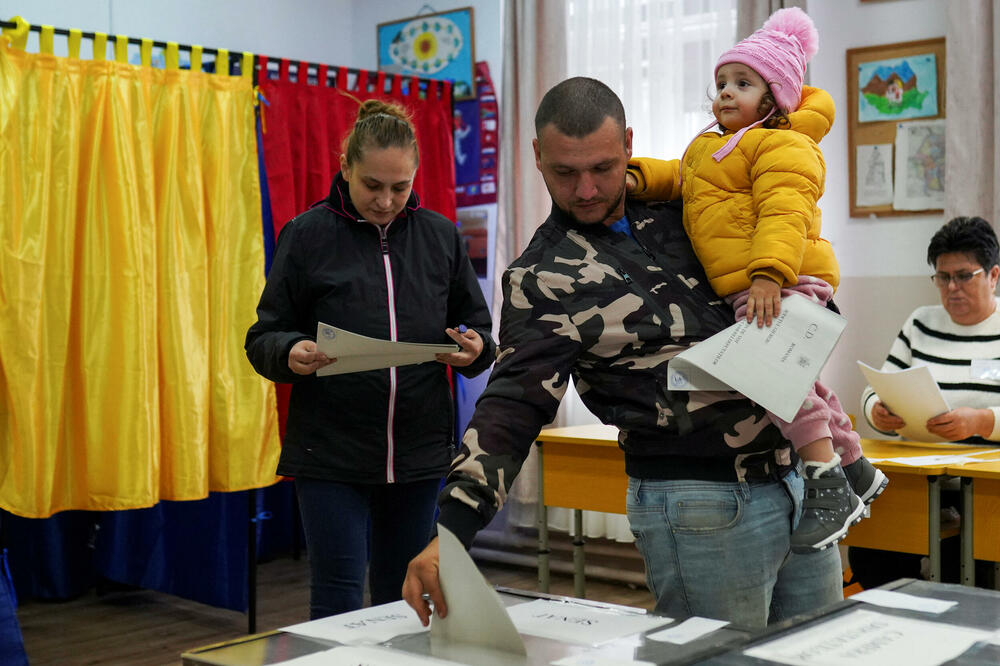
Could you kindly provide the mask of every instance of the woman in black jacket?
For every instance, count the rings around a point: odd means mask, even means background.
[[[260,374],[274,381],[293,383],[278,474],[294,476],[311,566],[311,615],[312,619],[361,608],[367,566],[372,605],[399,600],[407,564],[429,541],[438,486],[454,454],[454,414],[445,365],[471,377],[487,368],[495,355],[489,311],[454,222],[421,207],[411,187],[419,159],[413,126],[402,107],[371,99],[361,105],[354,127],[344,142],[340,173],[334,179],[328,197],[288,223],[279,236],[275,257],[245,346],[249,360]],[[436,362],[318,377],[315,370],[336,362],[317,350],[315,339],[318,321],[374,338],[419,343],[456,342],[460,351],[439,355]]]

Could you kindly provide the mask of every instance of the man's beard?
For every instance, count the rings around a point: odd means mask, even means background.
[[[609,219],[624,199],[625,193],[624,182],[621,189],[617,194],[605,210],[602,216],[597,220],[588,222],[580,219],[570,211],[563,211],[576,222],[582,225],[602,223]]]

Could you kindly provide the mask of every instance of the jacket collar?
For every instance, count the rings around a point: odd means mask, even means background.
[[[338,172],[333,179],[328,197],[315,203],[309,207],[323,206],[353,221],[364,221],[351,201],[349,193],[349,186],[342,173]],[[401,219],[421,208],[419,197],[412,189],[410,195],[402,211],[393,221]]]
[[[603,235],[610,235],[615,233],[602,223],[582,224],[569,214],[558,207],[553,202],[549,218],[563,228],[572,229],[584,234]],[[643,218],[643,212],[638,208],[644,205],[640,202],[626,197],[625,204],[625,215],[629,221]]]

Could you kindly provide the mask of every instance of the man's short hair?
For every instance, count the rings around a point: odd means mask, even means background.
[[[607,117],[611,117],[622,129],[623,135],[626,127],[625,112],[621,100],[607,85],[595,79],[586,77],[575,77],[563,81],[552,88],[544,95],[538,107],[535,117],[536,136],[540,135],[542,129],[550,123],[562,134],[575,138],[582,138],[599,129]]]
[[[927,257],[928,263],[934,267],[939,256],[950,253],[961,253],[973,257],[987,271],[998,264],[998,239],[991,225],[981,217],[956,217],[945,224],[936,232],[929,243]]]

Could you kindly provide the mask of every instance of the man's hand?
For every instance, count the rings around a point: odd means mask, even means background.
[[[746,308],[746,322],[751,323],[756,315],[758,323],[758,328],[765,326],[771,326],[773,317],[780,314],[781,289],[778,283],[766,277],[757,277],[752,280],[750,288]]]
[[[301,340],[294,345],[289,352],[288,361],[289,368],[295,373],[301,375],[310,375],[318,369],[328,365],[336,360],[329,358],[321,352],[317,351],[317,346],[314,340]]]
[[[961,407],[936,416],[927,421],[926,426],[929,431],[950,441],[956,441],[977,435],[987,437],[993,432],[994,422],[992,410],[966,407]]]
[[[879,400],[874,405],[872,411],[872,421],[876,428],[885,432],[895,432],[902,428],[906,425],[903,419],[891,411]]]
[[[410,561],[402,589],[403,599],[416,611],[423,626],[428,626],[431,614],[430,604],[424,594],[428,595],[434,609],[440,617],[447,617],[447,607],[440,587],[439,576],[439,542],[436,536],[422,552]]]
[[[466,367],[476,360],[482,351],[484,346],[483,340],[474,329],[464,329],[463,325],[460,329],[450,328],[445,329],[446,334],[463,348],[458,352],[436,355],[436,360],[443,363],[457,367]]]

